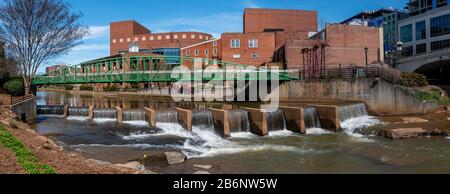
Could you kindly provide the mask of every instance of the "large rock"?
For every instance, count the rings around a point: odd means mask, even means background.
[[[139,162],[135,161],[133,162],[129,162],[125,164],[121,164],[117,165],[117,166],[131,169],[140,171],[144,171],[145,169],[145,167]]]
[[[184,163],[186,159],[186,157],[183,153],[179,152],[165,152],[166,160],[167,158],[167,163],[170,165]]]
[[[382,136],[396,140],[397,139],[415,138],[418,137],[425,135],[427,135],[427,131],[423,129],[419,128],[403,128],[399,129],[396,129],[383,131],[381,134]]]
[[[160,153],[155,153],[147,155],[142,156],[141,158],[137,159],[137,161],[145,166],[149,167],[156,166],[163,166],[167,165],[167,163],[166,154],[162,152],[158,152]]]
[[[408,117],[406,118],[402,118],[403,122],[406,123],[426,123],[429,121],[418,117]]]

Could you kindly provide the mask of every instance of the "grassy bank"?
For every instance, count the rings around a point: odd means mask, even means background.
[[[0,124],[0,144],[12,151],[16,155],[18,164],[23,167],[26,172],[30,174],[54,174],[56,173],[52,167],[46,164],[41,164],[36,156],[28,149],[24,145],[24,144],[14,137],[12,133],[7,130],[4,126]]]

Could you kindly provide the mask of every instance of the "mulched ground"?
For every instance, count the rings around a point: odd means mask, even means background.
[[[26,147],[30,149],[39,159],[41,163],[49,164],[58,174],[135,174],[139,172],[126,168],[120,167],[110,164],[87,159],[79,155],[72,153],[67,153],[59,146],[52,141],[38,134],[27,125],[21,123],[15,122],[16,127],[13,129],[9,125],[10,120],[4,113],[0,115],[0,120],[7,129],[12,132],[14,136],[24,143]],[[15,158],[13,154],[3,147],[0,150],[0,173],[22,173],[21,169],[15,163]]]

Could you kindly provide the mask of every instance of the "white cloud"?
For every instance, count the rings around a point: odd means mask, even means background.
[[[90,26],[89,29],[89,34],[84,38],[87,39],[94,39],[108,37],[110,32],[110,27],[108,26]]]
[[[72,52],[85,52],[92,51],[105,50],[109,50],[109,45],[105,44],[81,44],[83,45],[79,45],[71,49],[71,52],[69,54]]]
[[[255,3],[251,0],[245,0],[243,3],[246,9],[247,8],[261,8],[260,6]]]

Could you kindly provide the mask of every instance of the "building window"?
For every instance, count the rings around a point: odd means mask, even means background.
[[[204,38],[207,40],[211,39],[207,36]]]
[[[256,39],[250,39],[248,42],[248,47],[251,48],[258,48],[258,40]]]
[[[121,43],[123,43],[124,40],[122,38],[118,41]]]
[[[239,54],[233,54],[233,59],[240,59],[241,57],[241,55]]]
[[[400,37],[401,41],[405,43],[407,42],[411,42],[413,40],[412,33],[412,24],[410,24],[408,25],[402,26],[400,29]]]
[[[186,50],[185,55],[185,56],[189,57],[190,55],[190,50]]]
[[[199,55],[199,50],[197,49],[194,50],[194,55],[197,56]]]
[[[212,44],[213,47],[216,47],[217,45],[217,41],[213,41]]]
[[[116,43],[116,39],[112,39],[114,40],[111,42]]]
[[[205,56],[208,57],[209,55],[209,50],[207,49],[205,49]]]
[[[142,37],[142,41],[146,41],[146,37]]]
[[[134,39],[135,42],[138,42],[139,40],[138,36],[137,38],[136,36]]]
[[[231,48],[240,48],[240,40],[238,39],[232,39],[231,42]]]
[[[440,50],[448,48],[450,48],[450,39],[446,39],[448,40],[443,40],[439,41],[431,42],[431,50],[433,51]]]
[[[425,21],[421,21],[416,23],[416,40],[421,40],[426,39],[426,25]]]
[[[154,40],[154,37],[152,36],[151,35],[150,40]]]
[[[427,44],[423,43],[425,44],[420,44],[416,45],[416,54],[419,55],[417,54],[422,54],[427,52]]]
[[[191,39],[195,39],[196,35],[195,37],[195,34],[192,34],[191,37]]]
[[[150,50],[148,49],[139,49],[139,52],[144,53],[150,53]]]
[[[167,40],[171,39],[170,38],[170,35],[166,35],[165,38]]]
[[[158,36],[158,40],[162,40],[162,36]]]
[[[127,38],[127,42],[131,42],[131,38]]]
[[[178,35],[174,35],[174,39],[178,39]]]
[[[183,34],[182,37],[182,39],[186,39],[187,35],[185,34]]]
[[[259,58],[259,54],[257,53],[252,53],[251,56],[252,59],[256,59]]]
[[[199,39],[203,39],[203,35],[199,35]]]
[[[217,56],[217,49],[214,48],[213,51],[213,56]]]
[[[409,47],[404,47],[402,51],[402,56],[404,57],[408,57],[413,55],[413,47],[411,46],[407,46]]]
[[[431,18],[430,23],[430,27],[431,37],[435,37],[445,35],[450,34],[450,14],[447,14],[445,15],[433,18]]]

